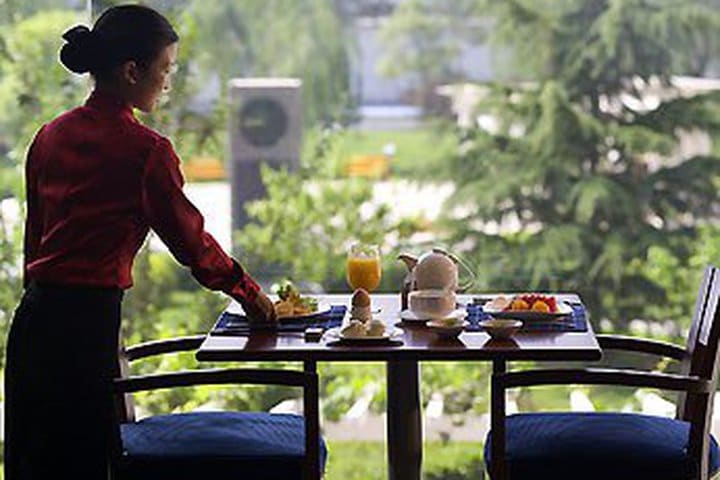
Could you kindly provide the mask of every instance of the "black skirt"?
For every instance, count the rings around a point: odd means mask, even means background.
[[[15,313],[8,338],[5,383],[5,480],[71,479],[107,479],[112,445],[118,438],[111,385],[119,370],[117,356],[123,290],[111,288],[76,287],[31,283]]]

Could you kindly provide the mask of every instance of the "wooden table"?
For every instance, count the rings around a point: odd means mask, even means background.
[[[387,434],[389,478],[393,480],[421,480],[422,436],[419,361],[493,361],[493,372],[505,372],[507,361],[520,360],[553,361],[588,361],[601,359],[601,351],[589,322],[587,332],[545,332],[519,333],[510,341],[492,341],[485,332],[463,332],[457,339],[447,340],[439,339],[425,328],[418,326],[403,328],[403,345],[328,346],[325,339],[317,343],[305,341],[302,333],[285,333],[259,332],[246,336],[208,336],[195,355],[199,361],[256,361],[261,360],[284,361],[385,361],[387,365]],[[381,308],[380,318],[392,325],[399,321],[400,302],[399,295],[372,295],[373,308]],[[350,295],[326,295],[319,298],[330,304],[349,304]],[[561,293],[559,300],[579,301],[578,295]],[[491,423],[494,429],[501,419],[496,418],[491,409]],[[471,296],[460,296],[458,300],[462,303],[471,301]]]

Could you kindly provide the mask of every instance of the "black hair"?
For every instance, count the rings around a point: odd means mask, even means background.
[[[149,65],[165,47],[178,41],[179,37],[168,20],[162,15],[151,8],[139,5],[120,5],[105,10],[97,20],[91,31],[87,26],[78,25],[65,32],[62,37],[67,42],[60,50],[60,60],[70,71],[80,74],[89,72],[97,79],[103,80],[110,77],[114,68],[131,59],[143,67]]]

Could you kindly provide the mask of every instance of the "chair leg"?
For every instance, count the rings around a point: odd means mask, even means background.
[[[500,377],[506,370],[506,364],[505,360],[493,360],[493,372],[491,384],[491,425],[492,437],[490,467],[490,477],[494,480],[505,480],[506,476],[505,465],[505,392],[504,388],[500,382]]]
[[[318,380],[315,361],[304,361],[304,371],[312,376],[312,380],[308,384],[304,390],[305,441],[306,458],[305,465],[305,474],[304,476],[306,480],[320,480],[322,475],[320,460],[319,396],[319,391]]]

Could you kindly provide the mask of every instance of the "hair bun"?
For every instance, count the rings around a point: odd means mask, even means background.
[[[63,34],[62,38],[71,43],[80,42],[89,39],[90,36],[92,36],[92,33],[88,27],[84,25],[77,25],[70,29]]]
[[[85,25],[78,25],[63,33],[62,38],[68,42],[62,48],[60,52],[60,60],[70,71],[80,74],[90,71],[94,66],[96,55],[95,37],[92,31]]]

